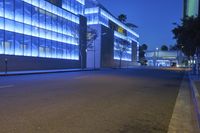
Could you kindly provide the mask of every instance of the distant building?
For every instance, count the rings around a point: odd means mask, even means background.
[[[119,47],[123,47],[124,44],[120,43],[125,41],[128,46],[127,49],[123,54],[122,59],[122,66],[128,66],[137,64],[138,55],[138,51],[139,41],[138,43],[139,36],[132,28],[128,26],[121,22],[104,7],[95,0],[87,0],[86,3],[85,15],[87,18],[87,22],[88,28],[94,29],[98,32],[98,37],[95,42],[95,50],[88,50],[87,53],[87,67],[92,67],[95,65],[96,68],[105,67],[114,67],[118,66],[120,58],[120,52]]]
[[[154,51],[147,51],[145,55],[145,57],[147,60],[147,64],[148,66],[163,67],[179,66],[183,66],[183,62],[185,58],[184,54],[180,51],[162,51],[156,50]]]
[[[200,13],[200,1],[198,0],[184,0],[184,17],[189,16],[189,17],[194,16],[194,17],[199,15]]]

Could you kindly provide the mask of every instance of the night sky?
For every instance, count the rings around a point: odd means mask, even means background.
[[[175,40],[173,39],[173,35],[171,31],[174,26],[172,23],[177,22],[179,23],[183,13],[183,0],[97,0],[101,3],[114,15],[117,16],[122,13],[127,15],[128,19],[127,21],[135,24],[139,27],[136,31],[139,33],[140,37],[140,42],[141,44],[145,43],[149,46],[149,50],[156,49],[154,48],[159,47],[164,44],[167,45],[171,45],[175,44]]]

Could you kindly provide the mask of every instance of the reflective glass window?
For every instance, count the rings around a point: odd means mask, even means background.
[[[58,16],[54,15],[52,17],[52,30],[56,32],[57,32],[57,17]]]
[[[25,1],[27,3],[31,4],[32,0],[22,0]],[[33,1],[34,1],[35,0],[33,0]]]
[[[51,53],[53,58],[56,58],[56,55],[57,43],[56,41],[52,41],[52,52]]]
[[[4,31],[2,30],[0,30],[0,54],[4,54]]]
[[[39,6],[40,8],[45,10],[46,9],[46,5],[44,4],[46,4],[45,1],[46,0],[39,0]]]
[[[51,46],[52,48],[51,44],[51,40],[46,40],[46,57],[51,57]]]
[[[25,3],[21,0],[15,0],[15,21],[22,22],[23,22],[23,3]]]
[[[15,33],[15,55],[23,55],[23,47],[24,43],[23,38],[23,34],[21,34]]]
[[[63,58],[66,59],[67,59],[67,52],[66,45],[67,44],[63,43]]]
[[[30,25],[28,25],[24,24],[24,34],[27,35],[31,35],[32,30]]]
[[[31,56],[31,36],[24,35],[24,43],[23,48],[24,52],[24,56]]]
[[[57,20],[58,24],[57,22],[58,27],[58,31],[59,33],[63,33],[62,30],[63,23],[63,19],[60,17],[58,17],[58,22]]]
[[[52,14],[50,12],[46,12],[46,29],[51,30],[52,30],[52,24],[51,20],[52,18]]]
[[[62,58],[63,53],[63,49],[62,44],[61,42],[58,42],[56,52],[56,57],[58,58]]]
[[[45,30],[40,28],[39,30],[39,34],[40,38],[46,38],[46,35]]]
[[[45,16],[46,18],[45,14],[46,14],[45,10],[39,9],[40,11],[39,16],[40,24],[40,28],[45,28]]]
[[[67,59],[71,59],[71,46],[72,45],[68,44],[66,46],[67,55]]]
[[[41,57],[45,57],[45,53],[46,43],[45,39],[40,38],[39,41],[39,56]]]
[[[13,20],[14,18],[14,0],[4,0],[6,1],[5,4],[5,17]]]
[[[32,26],[32,36],[39,37],[39,28],[34,26]]]
[[[51,40],[52,38],[52,32],[48,30],[46,30],[46,39],[47,39]]]
[[[15,25],[14,27],[14,21],[7,19],[5,19],[5,30],[14,32]]]
[[[39,0],[32,0],[32,5],[33,5],[37,7],[39,6]]]
[[[52,32],[52,40],[58,41],[57,37],[57,33],[56,32]]]
[[[39,24],[39,8],[32,6],[32,24],[33,26],[37,26],[38,28]]]
[[[3,17],[4,15],[4,0],[0,0],[0,17]]]
[[[5,41],[4,45],[5,49],[5,54],[9,54],[13,55],[14,53],[14,33],[12,32],[5,31]]]
[[[32,25],[31,24],[31,9],[32,9],[30,4],[24,3],[24,23]]]
[[[17,22],[15,20],[15,31],[16,33],[20,33],[23,34],[24,32],[23,27],[23,23]]]
[[[39,51],[39,40],[38,39],[40,38],[36,37],[32,37],[32,42],[31,40],[32,44],[32,56],[33,56],[37,57],[39,53],[38,49]]]
[[[4,18],[1,18],[0,16],[0,29],[4,29]]]
[[[51,12],[52,12],[52,4],[48,2],[45,1],[46,5],[45,8],[46,6],[46,11]]]

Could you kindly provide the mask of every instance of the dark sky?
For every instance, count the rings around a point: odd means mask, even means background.
[[[140,42],[141,44],[146,43],[149,47],[149,49],[154,49],[159,46],[159,49],[162,44],[171,45],[175,44],[175,40],[173,40],[173,35],[170,30],[174,27],[172,23],[175,22],[179,22],[182,17],[183,10],[182,1],[184,0],[97,0],[101,3],[114,15],[117,16],[122,13],[127,15],[128,19],[128,23],[129,22],[136,24],[139,28],[138,27],[137,31],[140,35]]]

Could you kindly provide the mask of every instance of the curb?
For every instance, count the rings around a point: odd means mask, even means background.
[[[190,87],[191,91],[192,95],[191,93],[192,97],[192,100],[194,104],[195,112],[197,117],[198,127],[199,129],[200,127],[200,97],[197,89],[196,86],[191,78],[190,74],[188,74],[189,79],[190,83]]]
[[[13,76],[22,75],[26,75],[41,74],[56,73],[72,72],[89,71],[96,71],[100,69],[84,69],[70,70],[71,69],[67,70],[68,69],[64,70],[51,70],[53,71],[49,70],[48,71],[44,71],[40,70],[42,71],[37,71],[23,72],[24,71],[19,72],[15,72],[11,73],[13,72],[5,74],[4,72],[4,74],[0,74],[0,77],[3,76],[1,77],[6,76]]]

